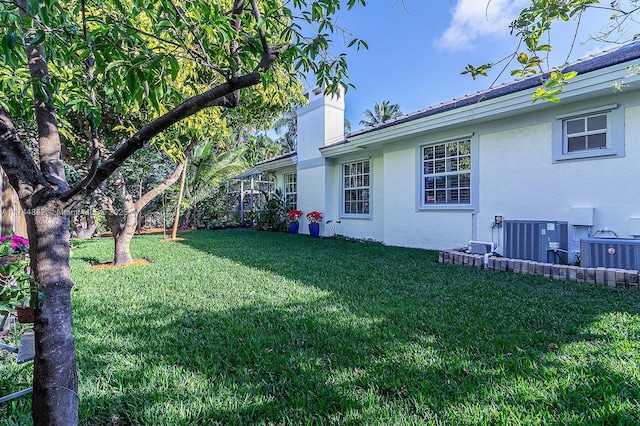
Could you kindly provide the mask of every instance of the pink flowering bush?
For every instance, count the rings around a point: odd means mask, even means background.
[[[18,235],[10,235],[6,236],[0,237],[0,255],[6,255],[4,256],[22,254],[28,252],[29,246],[29,242],[27,238],[22,237]]]

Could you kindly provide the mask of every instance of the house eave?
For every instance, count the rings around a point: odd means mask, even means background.
[[[255,167],[262,172],[273,171],[291,166],[295,166],[297,163],[297,152],[292,152],[278,157],[260,162]]]
[[[451,128],[481,123],[541,110],[550,107],[550,103],[541,101],[532,104],[532,94],[536,86],[531,86],[518,91],[482,101],[481,97],[478,102],[447,110],[429,115],[429,109],[436,109],[446,104],[437,105],[413,114],[415,118],[410,117],[377,129],[357,132],[346,136],[343,141],[321,148],[320,152],[327,159],[354,152],[360,152],[364,149],[370,149],[399,140],[444,131]],[[623,91],[637,90],[640,86],[640,76],[628,76],[628,65],[638,62],[636,58],[629,61],[580,74],[568,83],[559,97],[562,105],[588,100],[608,93],[615,94],[614,81],[624,81]]]

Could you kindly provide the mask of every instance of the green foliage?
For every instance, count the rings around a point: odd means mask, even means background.
[[[25,238],[15,235],[0,237],[0,311],[12,311],[30,298],[30,277],[26,269],[29,264],[29,259],[25,255],[28,251],[28,242]]]
[[[369,127],[377,125],[396,118],[402,115],[399,104],[391,104],[389,100],[384,100],[379,104],[375,102],[374,112],[368,109],[363,112],[367,120],[361,120],[359,124]]]
[[[637,0],[617,1],[601,4],[599,0],[531,0],[528,7],[522,10],[517,17],[510,25],[511,31],[520,41],[518,50],[496,63],[515,60],[520,67],[510,70],[511,75],[517,77],[525,77],[545,72],[543,66],[552,47],[550,30],[554,22],[574,20],[576,28],[576,35],[582,19],[582,15],[590,9],[609,10],[612,14],[608,23],[603,22],[603,29],[596,35],[590,36],[599,41],[618,43],[637,39],[637,34],[626,34],[628,30],[627,23],[635,21],[640,11],[640,6]],[[567,82],[574,77],[576,73],[563,73],[561,67],[557,72],[553,72],[543,85],[532,96],[532,102],[539,100],[554,102],[560,102],[559,95]],[[460,74],[468,74],[475,80],[477,76],[488,76],[487,71],[493,67],[494,62],[479,66],[469,64]]]
[[[257,223],[258,228],[260,229],[272,231],[284,231],[287,229],[286,210],[285,201],[281,190],[279,188],[270,194],[263,193],[263,195],[267,200],[262,209],[258,212]]]
[[[16,306],[20,306],[30,298],[30,277],[26,270],[29,263],[29,259],[21,258],[12,261],[5,265],[0,263],[0,311],[13,311]]]
[[[152,117],[161,114],[184,99],[225,81],[236,73],[250,72],[257,68],[264,55],[260,34],[273,46],[287,45],[276,65],[264,75],[265,88],[270,87],[261,98],[280,98],[280,104],[284,105],[283,95],[273,96],[278,86],[283,86],[288,76],[295,77],[294,69],[316,73],[318,84],[335,91],[340,87],[347,88],[346,57],[342,54],[334,56],[328,52],[332,45],[331,34],[341,31],[332,21],[332,17],[341,7],[340,0],[307,1],[297,0],[291,7],[278,0],[261,0],[257,2],[261,16],[257,23],[249,3],[245,4],[237,28],[229,12],[230,2],[226,0],[177,2],[166,0],[145,1],[137,0],[115,0],[98,4],[79,2],[56,2],[50,0],[39,2],[25,14],[20,14],[19,8],[11,3],[0,4],[0,23],[3,29],[1,57],[4,66],[0,76],[0,102],[14,117],[29,114],[33,91],[50,96],[62,117],[75,113],[82,117],[92,114],[98,125],[106,113],[126,117],[130,114]],[[50,74],[38,82],[30,78],[25,61],[25,45],[46,45]],[[92,61],[94,78],[87,82],[85,67],[87,59]],[[348,34],[349,45],[366,48],[364,42]],[[99,95],[99,101],[94,104],[89,96],[92,90]],[[349,9],[365,0],[348,1]],[[302,31],[315,27],[319,31],[308,35]],[[298,85],[297,79],[292,78],[290,88]],[[232,44],[237,54],[229,54]]]
[[[487,72],[486,71],[491,68],[492,68],[493,64],[492,63],[488,63],[477,67],[470,64],[468,64],[466,68],[461,73],[461,75],[468,74],[472,77],[473,80],[475,80],[477,76],[488,76]]]
[[[552,72],[541,88],[538,88],[532,96],[532,103],[538,100],[546,100],[555,103],[561,102],[558,96],[561,92],[564,85],[568,81],[576,76],[577,72],[573,71],[568,73],[556,72]]]

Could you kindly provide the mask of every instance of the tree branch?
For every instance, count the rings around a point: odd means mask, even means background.
[[[38,141],[41,173],[49,183],[61,193],[68,189],[63,163],[61,159],[61,146],[56,114],[52,101],[52,97],[46,83],[49,77],[49,72],[42,44],[31,45],[32,37],[25,39],[25,47],[30,75],[33,80],[32,86],[34,99],[34,106],[38,132]],[[22,0],[18,2],[21,10],[27,10],[26,0]]]
[[[175,183],[181,176],[183,168],[186,167],[192,150],[199,141],[194,138],[189,144],[185,150],[185,159],[177,165],[173,173],[164,181],[140,197],[134,204],[137,212],[139,212],[154,198],[161,193],[167,188]]]
[[[185,101],[170,111],[148,124],[126,141],[105,161],[99,166],[92,180],[81,189],[68,191],[60,196],[67,207],[71,207],[81,200],[84,196],[92,192],[97,188],[128,158],[135,152],[149,142],[152,138],[176,123],[206,108],[214,106],[221,106],[234,107],[228,96],[241,89],[261,83],[261,76],[257,70],[249,74],[234,78],[203,93],[195,96]],[[272,53],[264,57],[260,64],[261,69],[267,69],[279,55]]]
[[[35,164],[34,160],[24,144],[21,140],[15,127],[10,117],[4,108],[0,107],[0,148],[0,164],[7,175],[11,186],[15,189],[18,194],[19,198],[24,201],[27,207],[31,207],[28,201],[36,192],[50,188],[41,172]]]

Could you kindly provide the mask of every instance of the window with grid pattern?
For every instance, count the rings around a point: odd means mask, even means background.
[[[608,146],[608,119],[607,114],[598,114],[583,117],[568,119],[563,122],[565,152],[569,153],[588,150],[593,150],[606,149]]]
[[[423,183],[423,197],[422,202],[424,206],[435,205],[462,205],[471,203],[471,143],[470,139],[460,140],[430,145],[422,147]]]
[[[370,164],[369,160],[364,160],[343,164],[343,193],[344,197],[343,212],[346,215],[352,214],[356,215],[366,215],[370,214]]]
[[[289,174],[284,174],[285,204],[287,210],[297,209],[297,173],[287,173]]]

